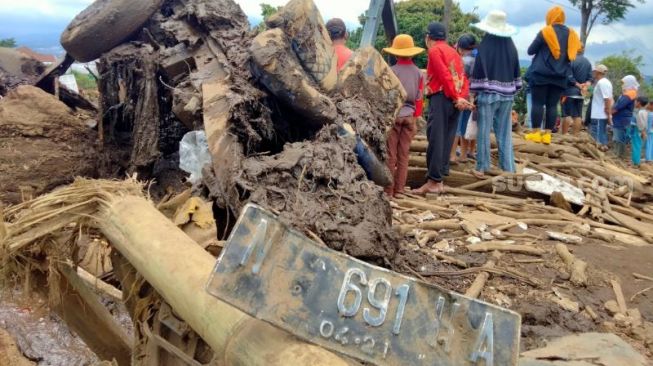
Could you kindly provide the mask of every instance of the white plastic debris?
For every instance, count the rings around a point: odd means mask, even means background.
[[[466,241],[470,244],[477,244],[482,242],[482,239],[477,237],[472,236],[468,238],[467,239]]]
[[[436,218],[436,216],[430,211],[426,211],[422,213],[417,215],[416,214],[416,219],[421,223],[430,221],[434,221]]]
[[[180,169],[190,174],[189,181],[194,185],[200,182],[202,178],[202,170],[206,164],[211,164],[212,160],[208,147],[207,137],[204,131],[193,131],[188,133],[181,139],[179,153],[180,151]]]
[[[495,238],[491,233],[487,232],[483,232],[482,234],[481,232],[481,239],[485,241],[490,241],[495,239]]]
[[[559,192],[562,194],[566,201],[578,205],[583,205],[585,197],[583,190],[552,176],[526,167],[523,171],[524,174],[536,174],[533,179],[526,179],[526,189],[529,191],[541,193],[550,196],[555,192]]]

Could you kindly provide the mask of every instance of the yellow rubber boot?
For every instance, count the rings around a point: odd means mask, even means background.
[[[546,130],[548,131],[542,133],[541,136],[541,142],[548,145],[551,144],[552,140],[552,135],[551,131],[550,131]]]
[[[542,133],[540,130],[537,130],[525,135],[525,139],[528,141],[534,142],[537,143],[541,143],[542,141]]]

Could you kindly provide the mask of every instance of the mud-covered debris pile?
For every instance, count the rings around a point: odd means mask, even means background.
[[[96,149],[97,133],[87,125],[91,122],[82,115],[77,115],[54,96],[34,87],[24,85],[12,90],[0,102],[0,183],[0,201],[7,203],[17,203],[26,198],[44,193],[58,186],[72,182],[76,176],[92,176],[96,175],[98,158]]]
[[[397,250],[397,235],[386,229],[390,223],[391,209],[384,201],[381,189],[365,179],[365,172],[356,163],[356,157],[349,143],[343,139],[334,138],[335,128],[322,130],[315,141],[288,144],[282,153],[272,156],[244,160],[242,174],[237,180],[237,184],[250,195],[250,200],[279,212],[281,218],[297,229],[314,233],[332,248],[360,258],[383,263],[383,258],[393,258]]]
[[[385,156],[385,131],[392,122],[405,92],[378,52],[368,48],[355,55],[339,76],[336,72],[336,58],[321,15],[312,0],[292,0],[267,23],[269,29],[258,35],[252,31],[244,13],[232,0],[167,0],[144,25],[142,31],[102,56],[99,63],[101,100],[106,136],[130,153],[130,160],[124,164],[144,178],[158,178],[151,168],[163,161],[179,161],[176,153],[181,136],[191,130],[206,130],[214,165],[205,174],[206,185],[226,216],[235,216],[246,202],[252,200],[277,211],[304,230],[317,234],[327,245],[359,257],[373,259],[392,258],[396,252],[391,225],[391,210],[380,189],[371,182],[359,165],[351,145],[339,140],[338,127],[348,122],[382,162]],[[225,147],[225,136],[234,136],[235,144]]]

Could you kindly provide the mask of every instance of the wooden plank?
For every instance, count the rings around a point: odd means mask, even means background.
[[[116,360],[120,366],[130,366],[133,340],[114,319],[110,312],[100,302],[98,297],[77,274],[73,268],[66,264],[59,264],[56,271],[52,271],[50,281],[50,296],[52,307],[75,333],[80,336],[93,352],[102,360]]]
[[[623,294],[622,288],[620,283],[614,280],[611,281],[611,282],[613,290],[614,291],[617,303],[618,304],[620,313],[626,315],[628,310],[625,298]]]

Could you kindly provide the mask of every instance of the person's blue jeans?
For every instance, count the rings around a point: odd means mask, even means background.
[[[477,155],[477,165],[476,170],[480,172],[486,172],[490,170],[491,160],[491,148],[490,135],[493,127],[499,150],[499,165],[501,169],[507,172],[515,172],[516,170],[512,138],[512,129],[511,116],[513,101],[497,101],[490,103],[478,102],[478,118]]]
[[[468,122],[470,118],[472,111],[466,110],[461,112],[460,117],[458,124],[458,128],[456,134],[457,137],[464,137],[466,133]]]
[[[641,164],[642,157],[642,153],[643,141],[640,131],[636,125],[631,125],[629,128],[629,132],[631,144],[631,156],[633,164],[637,166]]]
[[[607,119],[591,119],[590,129],[590,133],[593,138],[597,142],[602,145],[608,145],[607,124]]]
[[[628,144],[628,129],[626,126],[620,127],[613,126],[613,141],[616,143]]]
[[[526,94],[527,116],[526,114],[525,124],[527,129],[532,129],[532,118],[531,114],[532,106],[532,96],[530,92]]]

